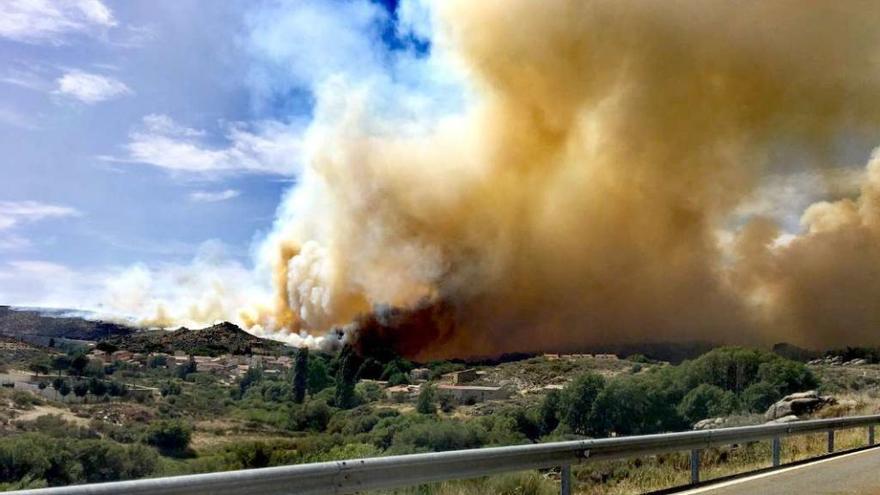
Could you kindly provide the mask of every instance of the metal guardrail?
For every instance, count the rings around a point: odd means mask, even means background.
[[[834,431],[839,430],[866,427],[868,445],[874,445],[874,426],[880,422],[880,415],[872,415],[686,432],[549,443],[370,458],[234,471],[19,491],[17,495],[108,495],[112,494],[191,495],[195,494],[236,495],[247,493],[267,495],[293,494],[300,495],[325,494],[346,494],[371,490],[397,488],[442,481],[473,478],[505,472],[558,467],[562,467],[561,494],[568,495],[571,491],[571,465],[590,461],[626,458],[678,451],[691,451],[691,482],[698,482],[700,450],[711,447],[771,439],[773,466],[780,464],[781,439],[787,436],[827,432],[829,453],[834,450]]]

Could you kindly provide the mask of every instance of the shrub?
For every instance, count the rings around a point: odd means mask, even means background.
[[[333,411],[325,401],[320,400],[311,399],[303,405],[294,407],[291,411],[287,423],[288,429],[295,430],[309,430],[317,432],[321,432],[325,431],[332,415]]]
[[[145,439],[147,443],[154,446],[167,453],[181,453],[187,449],[191,440],[192,430],[191,426],[179,420],[159,420],[151,424],[148,428]]]
[[[391,452],[398,453],[440,451],[476,448],[484,445],[486,432],[473,422],[443,421],[428,420],[413,425],[401,431],[394,436]]]
[[[421,387],[417,402],[416,409],[420,414],[436,414],[436,405],[434,401],[435,397],[435,392],[433,386],[424,383]]]
[[[181,387],[179,383],[175,381],[165,381],[160,386],[160,394],[164,397],[179,395],[181,394]]]
[[[560,404],[560,394],[557,390],[552,390],[543,399],[538,412],[538,427],[541,435],[547,435],[556,429],[559,424]]]
[[[369,382],[359,382],[355,388],[356,393],[359,398],[359,402],[366,403],[371,402],[375,402],[382,399],[384,395],[382,388],[377,384]]]

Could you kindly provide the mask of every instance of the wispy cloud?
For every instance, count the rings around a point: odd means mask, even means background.
[[[198,173],[208,176],[225,172],[245,172],[284,175],[292,175],[296,172],[301,153],[302,141],[300,129],[276,122],[265,122],[249,125],[234,123],[226,125],[225,146],[213,147],[206,143],[206,132],[181,125],[166,115],[152,115],[143,118],[142,126],[129,134],[129,141],[125,146],[128,155],[122,158],[102,157],[107,160],[147,164],[178,172]]]
[[[190,201],[195,202],[200,202],[205,203],[225,201],[240,196],[240,191],[232,189],[227,189],[220,191],[195,191],[190,193],[189,196]]]
[[[23,114],[13,109],[0,105],[0,124],[11,126],[27,130],[36,130],[40,128],[36,118],[33,116]]]
[[[57,85],[55,93],[76,99],[87,104],[92,104],[132,94],[133,92],[127,85],[120,81],[106,76],[75,70],[66,73],[56,81]]]
[[[15,41],[38,44],[63,44],[67,36],[74,34],[92,34],[97,30],[113,27],[117,24],[110,9],[99,0],[5,0],[0,3],[0,36]]]
[[[6,230],[22,223],[38,221],[49,218],[57,218],[77,216],[82,215],[79,211],[70,207],[34,201],[0,201],[0,230]]]

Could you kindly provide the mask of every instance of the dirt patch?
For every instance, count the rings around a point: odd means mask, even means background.
[[[68,410],[46,405],[38,405],[29,410],[24,411],[17,415],[16,420],[27,421],[32,421],[44,415],[55,415],[60,416],[65,420],[74,424],[77,426],[88,426],[89,421],[87,419],[76,416]]]

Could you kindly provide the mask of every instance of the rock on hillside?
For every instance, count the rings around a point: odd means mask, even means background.
[[[48,343],[49,339],[98,340],[114,336],[132,334],[136,328],[125,325],[103,321],[90,320],[74,316],[66,316],[64,312],[57,314],[37,309],[19,309],[6,306],[0,306],[0,334],[6,335],[44,345]]]
[[[769,407],[765,414],[765,418],[771,421],[790,416],[801,417],[810,414],[827,405],[832,405],[837,402],[833,397],[827,396],[820,396],[815,390],[792,394],[787,396]]]
[[[232,323],[225,322],[201,329],[190,329],[183,327],[176,330],[150,330],[142,331],[126,336],[110,338],[104,341],[121,349],[142,353],[159,352],[171,354],[177,351],[195,355],[218,356],[224,354],[235,354],[244,355],[256,353],[275,354],[281,352],[284,347],[282,343],[253,336]]]

